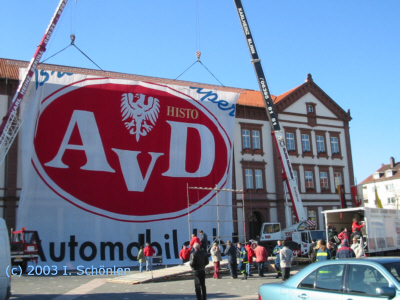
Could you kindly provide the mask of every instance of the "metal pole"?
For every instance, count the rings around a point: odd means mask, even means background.
[[[190,223],[191,225],[190,220],[190,206],[189,195],[189,191],[188,182],[187,185],[187,193],[188,209],[188,220],[189,236],[189,240],[191,240],[191,227]]]

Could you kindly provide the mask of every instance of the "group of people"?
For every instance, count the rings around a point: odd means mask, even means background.
[[[231,241],[227,241],[226,247],[224,253],[228,258],[228,265],[230,272],[231,278],[234,279],[238,277],[238,269],[243,276],[241,280],[247,280],[248,276],[253,276],[251,273],[251,266],[254,258],[256,262],[258,267],[258,274],[260,277],[264,277],[264,265],[268,258],[268,253],[266,249],[261,245],[257,245],[253,251],[250,241],[243,246],[240,242],[235,245],[233,245]],[[239,257],[239,264],[237,264],[237,260]]]
[[[364,248],[362,242],[362,237],[361,230],[364,224],[360,224],[358,220],[354,218],[352,226],[352,232],[349,232],[348,228],[343,228],[339,234],[335,235],[333,229],[329,229],[329,234],[330,232],[328,243],[324,240],[318,240],[320,241],[313,240],[308,252],[309,257],[313,261],[321,261],[325,260],[334,259],[354,258],[354,257],[358,258],[364,256]],[[336,243],[335,237],[338,239]]]

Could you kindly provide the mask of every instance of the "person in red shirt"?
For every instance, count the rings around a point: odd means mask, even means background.
[[[355,233],[353,232],[358,231],[360,232],[362,227],[365,225],[363,224],[359,225],[359,223],[357,219],[355,218],[353,219],[352,228],[352,232]]]
[[[156,252],[152,246],[151,247],[150,243],[146,243],[146,246],[143,251],[146,258],[146,271],[152,271],[153,256],[157,253]]]
[[[193,245],[196,243],[198,243],[200,246],[201,248],[201,243],[199,238],[195,235],[197,234],[192,234],[192,238],[189,245],[191,249],[193,249]]]
[[[188,249],[186,245],[183,245],[181,251],[180,249],[179,257],[182,261],[182,266],[186,261],[187,263],[190,259],[190,252],[191,248],[189,247]]]
[[[247,250],[248,258],[248,264],[246,266],[246,271],[249,277],[254,275],[251,275],[251,265],[253,261],[253,258],[255,255],[254,251],[251,246],[251,242],[247,242],[245,248]]]
[[[343,228],[345,229],[340,233],[339,233],[338,237],[341,241],[342,243],[344,239],[349,240],[350,240],[350,235],[351,235],[347,228]]]
[[[260,277],[264,277],[264,266],[265,262],[267,262],[269,256],[267,251],[264,246],[258,245],[257,246],[254,251],[256,257],[256,261],[258,264],[258,274]]]

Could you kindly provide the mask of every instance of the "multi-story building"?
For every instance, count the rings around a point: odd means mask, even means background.
[[[399,209],[400,193],[400,163],[396,163],[394,158],[391,156],[389,164],[384,164],[375,172],[363,181],[360,184],[362,192],[362,199],[364,206],[369,207],[378,207],[378,198],[381,203],[383,208],[395,209]]]
[[[346,112],[321,89],[314,82],[309,73],[305,83],[281,95],[273,98],[281,125],[285,132],[287,147],[301,194],[304,208],[309,219],[314,220],[318,228],[324,228],[321,211],[341,207],[340,200],[335,187],[340,184],[344,185],[346,202],[348,206],[352,206],[350,188],[354,183],[349,129],[350,111]],[[237,187],[244,187],[245,191],[246,215],[249,230],[248,234],[252,238],[256,237],[263,222],[278,221],[283,225],[288,226],[296,222],[290,201],[287,201],[281,176],[281,166],[271,135],[271,129],[269,125],[260,93],[255,91],[250,91],[241,94],[237,107],[235,138],[235,180]]]
[[[317,85],[309,73],[305,83],[281,95],[273,97],[281,126],[285,132],[287,146],[301,193],[304,208],[309,218],[315,221],[318,228],[323,228],[323,221],[321,211],[340,207],[340,200],[336,190],[337,184],[344,184],[346,202],[351,207],[351,195],[350,188],[353,184],[353,167],[349,132],[350,112],[346,112]],[[240,204],[244,196],[244,212],[240,209],[232,211],[235,219],[245,215],[246,238],[256,238],[263,222],[280,222],[285,227],[295,222],[291,204],[285,192],[281,166],[271,133],[271,128],[268,121],[263,100],[260,91],[195,83],[197,86],[239,92],[240,96],[236,108],[236,117],[234,143],[233,174],[233,188],[243,189],[243,193],[232,193],[233,205]],[[0,168],[0,215],[5,218],[9,227],[14,227],[22,183],[19,155],[21,150],[17,138],[5,161]],[[27,62],[4,59],[0,59],[0,113],[4,116],[18,86],[19,80],[19,68],[27,66]],[[51,65],[40,65],[39,68],[58,71],[88,74],[183,85],[193,85],[193,82],[177,81],[160,78]],[[238,225],[235,230],[243,231]]]

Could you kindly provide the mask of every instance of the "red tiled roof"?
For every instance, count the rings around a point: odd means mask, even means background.
[[[260,107],[265,107],[263,98],[260,91],[238,88],[190,82],[188,81],[175,80],[163,78],[154,77],[123,73],[103,71],[90,69],[47,64],[39,64],[40,69],[68,72],[92,75],[101,76],[107,76],[115,78],[120,78],[136,80],[150,81],[168,84],[176,84],[188,86],[193,85],[200,87],[236,92],[240,93],[240,95],[237,104],[242,105]],[[5,59],[0,59],[0,78],[5,78],[19,80],[19,68],[23,68],[28,66],[28,62],[24,61]],[[275,102],[276,96],[271,96]]]
[[[394,164],[393,168],[391,168],[391,164],[382,164],[382,166],[373,174],[372,174],[362,181],[361,184],[365,184],[375,182],[384,181],[394,179],[399,179],[400,177],[400,162],[398,162]],[[393,170],[394,174],[392,176],[388,177],[387,177],[384,175],[387,170]],[[384,174],[378,179],[374,179],[373,176],[376,173],[380,173]]]

